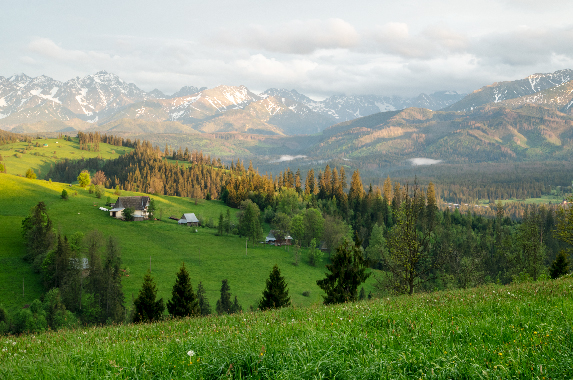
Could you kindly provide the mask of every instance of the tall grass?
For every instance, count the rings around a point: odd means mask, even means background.
[[[543,378],[564,379],[573,377],[573,335],[570,327],[573,314],[573,279],[503,286],[492,285],[468,290],[448,291],[326,307],[317,305],[307,308],[290,308],[274,311],[247,313],[238,315],[169,321],[146,325],[112,326],[84,330],[52,332],[25,336],[0,338],[0,378],[120,378],[159,379],[184,378],[196,379],[241,378],[266,379],[312,379],[327,378],[348,379],[379,378],[384,379]]]

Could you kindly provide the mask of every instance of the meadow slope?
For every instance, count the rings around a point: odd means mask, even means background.
[[[97,378],[188,379],[250,378],[255,379],[466,379],[470,378],[563,379],[573,377],[573,333],[571,327],[573,316],[573,280],[569,278],[559,280],[503,286],[491,285],[472,289],[448,291],[329,306],[316,305],[308,308],[292,308],[263,312],[252,312],[228,316],[176,320],[144,325],[111,326],[72,331],[67,330],[15,337],[0,337],[0,377],[15,379],[37,378],[93,379]]]
[[[315,267],[309,265],[303,251],[299,266],[294,266],[294,250],[257,244],[245,250],[245,239],[234,235],[216,236],[216,229],[184,227],[167,218],[171,215],[179,217],[184,213],[192,212],[207,222],[211,220],[216,224],[220,214],[231,210],[232,220],[236,222],[236,209],[231,209],[219,201],[194,200],[169,196],[152,196],[162,217],[161,221],[123,222],[110,217],[108,213],[99,210],[109,195],[114,201],[117,196],[109,189],[101,200],[78,186],[40,180],[32,180],[8,174],[0,174],[0,232],[0,266],[10,269],[0,271],[0,302],[9,308],[20,307],[41,296],[42,290],[40,278],[22,258],[25,252],[21,231],[21,221],[40,200],[46,202],[48,213],[58,232],[70,236],[76,232],[87,234],[96,229],[105,237],[115,236],[120,242],[123,266],[129,270],[129,276],[124,276],[122,281],[126,302],[129,306],[141,287],[143,276],[150,266],[159,290],[158,296],[167,300],[170,296],[176,273],[183,261],[188,268],[195,291],[199,280],[205,286],[208,298],[213,309],[218,298],[222,279],[228,279],[232,294],[237,296],[244,309],[256,304],[261,295],[272,267],[277,263],[286,279],[294,305],[305,306],[321,302],[321,291],[315,281],[324,277],[326,258]],[[69,201],[59,199],[64,187],[70,193]],[[372,276],[365,287],[367,293],[371,290],[374,280]],[[22,282],[24,278],[26,293],[22,297]],[[122,195],[146,195],[122,191]],[[311,293],[309,297],[301,295],[307,291]]]

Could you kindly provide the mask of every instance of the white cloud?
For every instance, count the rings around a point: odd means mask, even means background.
[[[213,40],[219,43],[234,47],[245,47],[253,49],[290,54],[309,54],[320,49],[352,48],[358,44],[360,36],[353,26],[341,19],[336,18],[325,20],[295,20],[273,27],[257,25],[250,26],[242,30],[223,31]]]

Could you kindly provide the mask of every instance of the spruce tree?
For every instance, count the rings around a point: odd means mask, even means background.
[[[230,314],[238,313],[243,311],[243,310],[241,306],[238,302],[237,295],[236,297],[235,295],[233,304],[231,306]]]
[[[324,304],[330,304],[356,301],[358,294],[357,290],[359,285],[363,283],[371,274],[366,272],[367,268],[367,262],[364,258],[358,241],[353,247],[346,241],[337,248],[336,252],[332,257],[332,264],[327,264],[326,268],[332,273],[326,274],[326,278],[317,281],[317,285],[326,292],[326,296],[323,296]]]
[[[167,311],[174,317],[196,316],[200,314],[200,309],[198,301],[192,287],[188,272],[182,262],[179,272],[177,274],[176,281],[173,287],[171,300],[167,301]]]
[[[565,251],[560,251],[555,260],[552,264],[550,270],[550,275],[553,280],[564,275],[569,272],[569,260]]]
[[[280,271],[277,265],[275,264],[271,272],[269,277],[266,281],[266,288],[263,292],[263,296],[259,303],[259,309],[264,310],[272,308],[279,308],[287,306],[290,306],[290,299],[285,279],[281,275]]]
[[[107,253],[103,267],[103,280],[105,288],[103,295],[103,300],[102,304],[104,313],[104,319],[116,322],[120,322],[123,318],[125,312],[124,297],[121,280],[122,275],[120,271],[121,263],[121,258],[118,243],[114,237],[110,236],[107,243],[106,249]]]
[[[134,301],[134,316],[133,323],[144,322],[150,322],[158,320],[161,316],[165,308],[163,298],[156,301],[157,288],[153,279],[149,271],[145,274],[142,287],[137,297]]]
[[[216,311],[219,315],[224,314],[230,314],[232,307],[230,289],[227,279],[222,280],[222,284],[220,292],[220,298],[217,302],[216,307]]]
[[[200,314],[204,316],[207,315],[211,314],[211,308],[208,300],[206,296],[206,292],[204,287],[203,286],[202,282],[199,282],[197,289],[197,298],[200,311]]]

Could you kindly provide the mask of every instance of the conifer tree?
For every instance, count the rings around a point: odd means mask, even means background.
[[[238,313],[243,311],[242,307],[241,306],[238,302],[237,295],[236,297],[235,295],[233,304],[231,305],[231,309],[230,314]]]
[[[204,316],[207,315],[211,314],[211,308],[208,300],[206,296],[206,292],[204,287],[203,286],[202,282],[199,282],[197,289],[197,298],[200,311],[200,314]]]
[[[142,287],[137,297],[134,301],[134,316],[133,323],[144,322],[150,322],[158,320],[161,316],[165,308],[163,298],[156,300],[157,288],[155,283],[149,271],[145,274]]]
[[[317,280],[317,285],[326,292],[326,296],[323,296],[324,304],[330,304],[356,301],[358,294],[357,288],[371,275],[366,272],[367,268],[367,263],[362,254],[362,251],[358,241],[353,246],[348,243],[348,241],[344,241],[337,249],[335,254],[332,257],[332,263],[325,266],[332,273],[327,273],[325,278],[321,280]]]
[[[174,317],[197,316],[200,312],[199,304],[195,294],[193,291],[188,271],[186,269],[183,262],[177,275],[176,281],[173,287],[171,300],[168,300],[167,307],[168,312]]]
[[[120,266],[121,268],[121,258],[118,243],[114,237],[110,236],[107,242],[106,249],[106,255],[102,275],[105,288],[103,295],[102,309],[105,321],[110,320],[116,322],[120,322],[123,318],[125,310],[124,301],[124,296],[122,288]]]
[[[40,201],[32,210],[30,215],[22,221],[23,234],[27,247],[26,254],[23,258],[27,261],[32,262],[37,256],[42,255],[52,249],[56,237],[53,229],[53,225],[51,220],[47,214],[46,206],[44,202]]]
[[[227,279],[222,280],[222,285],[220,291],[220,298],[216,304],[216,311],[219,315],[224,314],[230,314],[232,307],[230,289]]]
[[[263,292],[263,296],[259,303],[259,309],[264,310],[272,308],[281,308],[286,306],[290,306],[290,298],[288,294],[287,284],[279,269],[277,265],[275,264],[271,272],[269,277],[266,281],[266,287]]]
[[[362,183],[360,176],[359,170],[355,170],[352,175],[350,187],[348,195],[348,202],[351,208],[356,208],[361,201],[364,196],[364,191]]]
[[[553,280],[564,275],[569,272],[569,260],[565,251],[562,250],[557,256],[555,260],[552,264],[550,270],[550,275]]]

